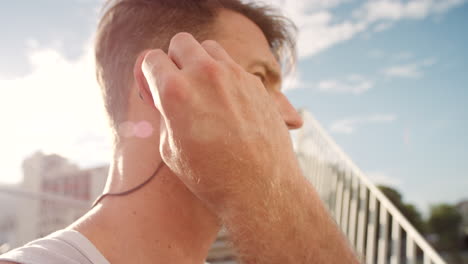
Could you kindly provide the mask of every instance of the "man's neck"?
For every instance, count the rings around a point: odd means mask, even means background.
[[[85,235],[111,263],[153,263],[162,261],[162,263],[203,263],[209,249],[214,240],[219,229],[219,220],[185,186],[167,167],[163,166],[158,175],[145,186],[137,191],[125,196],[111,196],[104,198],[102,202],[71,227]],[[142,155],[121,156],[111,167],[111,180],[107,187],[108,191],[114,192],[127,190],[139,184],[152,174],[160,162],[149,162],[144,163],[141,157],[155,157],[160,158],[157,152],[152,155]],[[136,162],[133,157],[139,157],[140,161]],[[135,166],[135,164],[144,164],[144,166]]]

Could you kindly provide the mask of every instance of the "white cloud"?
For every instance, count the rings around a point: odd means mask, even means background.
[[[422,76],[422,73],[419,66],[415,64],[406,64],[408,65],[403,65],[393,66],[388,68],[384,70],[384,74],[391,77],[401,77],[414,78],[418,78]]]
[[[362,19],[369,23],[385,20],[395,21],[403,19],[421,19],[433,14],[440,14],[445,12],[466,2],[466,0],[412,0],[408,1],[392,0],[375,0],[371,1],[368,1],[360,8],[354,12],[354,16],[359,19]]]
[[[376,184],[380,185],[384,185],[394,187],[400,187],[402,183],[403,182],[399,179],[394,177],[392,177],[385,173],[380,171],[372,171],[374,172],[370,172],[366,173],[370,180]]]
[[[387,22],[381,22],[383,23],[379,23],[375,25],[373,29],[375,33],[376,32],[381,32],[386,30],[392,27],[393,25],[393,23]]]
[[[344,80],[324,80],[319,82],[317,86],[320,91],[334,93],[344,93],[361,94],[374,87],[374,81],[367,79],[363,76],[354,74],[355,75],[350,75]]]
[[[285,91],[287,91],[295,89],[303,88],[307,88],[307,85],[302,78],[300,72],[295,70],[296,71],[293,71],[283,79],[283,84],[282,84],[284,92]]]
[[[420,62],[404,64],[392,66],[387,68],[383,70],[383,74],[389,77],[412,78],[419,78],[423,76],[424,74],[423,69],[431,66],[435,64],[436,60],[434,59],[427,59]]]
[[[365,24],[359,23],[354,23],[350,21],[346,21],[339,23],[332,23],[333,17],[331,13],[323,11],[323,12],[306,17],[298,24],[300,31],[298,41],[299,39],[298,46],[300,58],[314,55],[336,44],[350,39],[355,35],[365,30]]]
[[[2,135],[0,139],[0,158],[3,164],[1,170],[0,182],[17,182],[20,178],[21,173],[20,166],[23,159],[32,152],[41,149],[47,152],[58,153],[76,160],[82,165],[91,165],[97,162],[105,162],[110,156],[110,142],[99,89],[95,79],[93,53],[92,48],[87,48],[88,52],[75,61],[70,61],[57,51],[53,49],[30,50],[29,56],[33,71],[28,75],[13,79],[0,79],[0,85],[2,92],[0,99],[0,111],[2,115]]]
[[[280,7],[283,11],[284,9],[291,10],[301,10],[305,13],[310,13],[316,11],[327,10],[338,6],[344,3],[352,2],[354,0],[311,0],[313,1],[307,0],[267,0],[266,2],[274,5]],[[251,0],[250,2],[255,2],[255,0]]]
[[[366,29],[363,24],[350,20],[336,21],[335,17],[332,13],[331,9],[351,0],[317,0],[313,1],[303,0],[292,1],[282,0],[270,0],[265,2],[278,7],[284,14],[295,22],[299,30],[298,42],[297,44],[300,57],[306,57],[314,55],[340,42],[350,39],[356,34]]]
[[[353,11],[351,16],[343,18],[338,18],[334,13],[334,8],[352,0],[317,0],[313,1],[305,0],[297,0],[293,1],[281,0],[270,0],[266,2],[278,7],[287,16],[291,18],[297,25],[299,29],[298,48],[300,57],[308,57],[319,53],[337,44],[351,39],[358,34],[364,32],[371,30],[375,32],[379,32],[387,29],[393,26],[395,22],[405,19],[422,19],[428,16],[442,14],[466,2],[468,0],[410,0],[405,2],[398,0],[370,0],[366,1]]]
[[[370,116],[360,117],[354,117],[338,120],[332,123],[330,127],[330,131],[334,133],[341,134],[351,134],[357,130],[358,126],[375,123],[391,123],[397,119],[396,115],[392,114],[375,114]]]

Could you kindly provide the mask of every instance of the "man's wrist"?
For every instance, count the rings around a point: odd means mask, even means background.
[[[230,222],[231,218],[241,215],[260,214],[266,210],[272,210],[276,207],[291,203],[295,198],[293,197],[305,196],[306,188],[304,188],[307,183],[298,166],[294,169],[289,169],[282,173],[278,171],[266,177],[257,177],[264,180],[251,181],[246,183],[242,186],[238,186],[228,191],[222,199],[215,206],[216,213],[223,223]]]

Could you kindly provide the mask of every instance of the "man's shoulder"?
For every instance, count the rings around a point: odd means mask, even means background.
[[[82,235],[76,231],[72,230],[60,230],[46,237],[31,242],[21,247],[12,250],[0,256],[0,261],[8,263],[37,264],[47,263],[52,264],[107,264],[109,263],[90,242]]]

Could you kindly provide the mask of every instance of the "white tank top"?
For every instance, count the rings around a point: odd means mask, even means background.
[[[0,256],[0,260],[24,264],[110,264],[94,245],[82,234],[74,230],[59,230],[43,238],[31,242],[21,247],[12,250]]]

